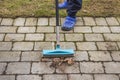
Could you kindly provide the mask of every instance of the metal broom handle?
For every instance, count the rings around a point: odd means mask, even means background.
[[[59,13],[58,2],[59,4],[58,0],[55,0],[56,10],[56,34],[57,46],[59,46],[60,40],[59,27]]]

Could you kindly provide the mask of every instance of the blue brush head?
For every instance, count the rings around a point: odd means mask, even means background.
[[[74,56],[74,52],[75,53],[73,49],[63,49],[65,50],[61,49],[56,49],[54,50],[43,50],[43,57],[70,57]]]

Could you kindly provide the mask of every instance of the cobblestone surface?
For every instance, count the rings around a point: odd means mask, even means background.
[[[74,61],[73,64],[66,64],[67,60],[66,62],[62,62],[53,63],[54,59],[49,58],[45,59],[42,59],[42,50],[44,49],[53,50],[55,49],[56,41],[56,35],[55,18],[28,18],[23,18],[19,17],[14,19],[10,18],[0,18],[0,80],[119,80],[120,78],[120,18],[112,17],[99,17],[95,18],[91,17],[79,17],[77,18],[77,22],[73,30],[69,31],[62,31],[60,27],[60,44],[62,49],[73,49],[75,50],[75,54],[73,58]],[[63,23],[64,19],[65,18],[61,18],[59,23]],[[67,62],[69,63],[73,62],[71,61],[72,62]]]

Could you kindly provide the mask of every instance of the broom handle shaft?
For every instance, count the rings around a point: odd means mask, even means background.
[[[60,40],[59,27],[59,13],[58,4],[58,0],[55,0],[56,8],[56,34],[57,46],[59,45]]]

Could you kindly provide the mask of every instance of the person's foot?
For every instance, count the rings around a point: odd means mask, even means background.
[[[73,29],[76,23],[76,18],[74,18],[67,16],[62,26],[62,30],[65,31],[69,31]]]
[[[62,3],[61,3],[58,5],[59,9],[66,9],[68,5],[68,4],[67,0],[66,0]]]

